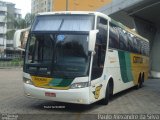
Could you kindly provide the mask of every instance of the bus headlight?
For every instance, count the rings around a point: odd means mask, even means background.
[[[83,88],[88,87],[89,83],[87,82],[82,82],[78,83],[74,83],[69,87],[72,89]]]
[[[24,83],[33,85],[33,84],[31,80],[32,79],[30,79],[23,77],[23,81]]]

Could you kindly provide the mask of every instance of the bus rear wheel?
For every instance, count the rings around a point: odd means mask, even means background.
[[[136,86],[136,89],[138,89],[142,88],[144,80],[144,73],[141,78],[141,74],[140,73],[138,80],[138,82]]]

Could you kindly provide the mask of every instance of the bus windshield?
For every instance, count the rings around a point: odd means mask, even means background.
[[[69,77],[86,76],[88,73],[89,65],[88,44],[88,34],[67,34],[47,33],[49,34],[43,33],[33,33],[35,34],[30,34],[30,35],[27,46],[26,57],[25,63],[27,64],[26,70],[30,73],[36,74],[51,75],[55,77],[62,77],[64,76]]]
[[[89,31],[93,29],[94,25],[94,16],[92,15],[44,15],[40,16],[37,16],[37,17],[31,30],[32,31]]]

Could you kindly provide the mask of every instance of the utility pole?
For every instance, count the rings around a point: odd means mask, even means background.
[[[70,1],[66,0],[66,11],[68,11],[68,5],[69,3],[68,2]]]

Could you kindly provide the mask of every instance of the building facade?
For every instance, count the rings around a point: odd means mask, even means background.
[[[36,14],[42,12],[48,12],[52,11],[52,6],[53,0],[32,0],[31,3],[31,12]]]
[[[112,0],[54,0],[53,9],[53,11],[66,11],[64,10],[73,11],[81,11],[79,10],[84,11],[94,11],[101,7],[106,5],[107,4],[111,3]]]
[[[4,51],[11,50],[13,50],[13,38],[8,38],[7,36],[7,32],[14,30],[15,28],[13,20],[10,18],[20,18],[22,17],[21,12],[21,10],[16,8],[15,9],[15,4],[8,2],[2,1],[0,0],[0,54],[4,53]]]
[[[7,7],[5,3],[1,1],[0,2],[0,53],[4,52],[4,51],[6,48],[6,33],[7,29],[6,18],[5,20],[7,13]]]
[[[103,6],[111,2],[113,0],[32,0],[31,5],[32,13],[36,13],[35,14],[42,12],[59,11],[66,11],[64,10],[73,11],[80,11],[78,10],[85,11],[92,11],[102,7]]]

